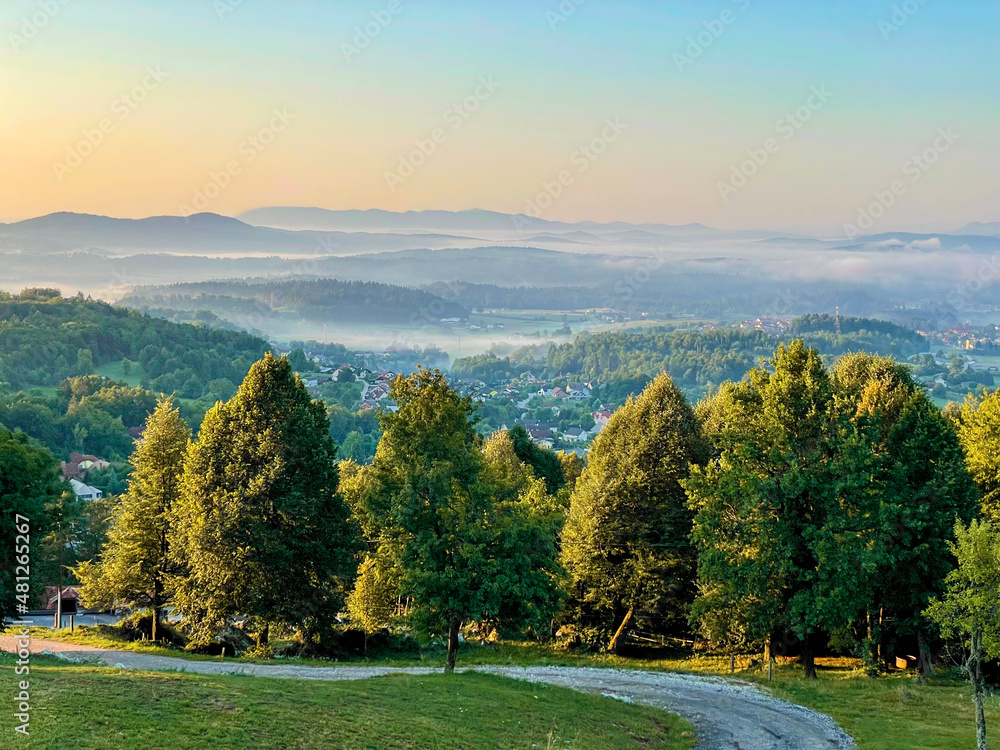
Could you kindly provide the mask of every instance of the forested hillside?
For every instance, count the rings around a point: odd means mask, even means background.
[[[529,346],[516,351],[505,359],[489,354],[457,360],[452,369],[457,376],[493,380],[512,376],[529,370],[549,378],[564,376],[587,380],[594,379],[606,382],[643,381],[665,371],[685,390],[699,389],[728,380],[738,380],[763,357],[773,352],[778,343],[799,337],[828,358],[859,351],[889,356],[902,360],[927,349],[927,342],[915,332],[887,322],[852,318],[840,318],[840,333],[836,333],[836,321],[828,316],[808,316],[794,320],[788,334],[777,335],[758,330],[723,328],[711,330],[677,330],[669,328],[649,328],[578,335],[573,341],[553,346],[544,354]]]
[[[140,289],[120,300],[120,304],[133,308],[168,308],[174,310],[207,310],[235,323],[290,315],[313,322],[409,323],[415,319],[422,323],[435,322],[442,318],[467,316],[467,310],[459,304],[447,301],[427,292],[388,284],[325,279],[272,282],[252,279],[244,281],[227,281],[181,284]]]
[[[217,379],[239,384],[253,362],[270,349],[267,342],[248,334],[179,324],[129,311],[81,297],[62,298],[57,290],[33,289],[14,295],[0,292],[0,381],[8,383],[12,390],[41,386],[56,386],[67,377],[90,375],[103,365],[128,360],[138,366],[143,385],[153,390],[169,393],[176,391],[189,398],[199,398],[211,392],[210,384]]]

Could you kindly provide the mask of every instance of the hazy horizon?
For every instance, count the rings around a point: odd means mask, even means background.
[[[835,232],[900,179],[906,189],[880,219],[878,230],[947,231],[971,221],[998,220],[1000,139],[995,126],[1000,66],[992,53],[1000,6],[985,2],[884,4],[803,2],[790,6],[735,0],[712,4],[596,1],[490,4],[368,2],[347,8],[302,1],[275,6],[230,0],[131,4],[126,12],[112,2],[53,3],[54,12],[17,0],[0,14],[3,48],[0,72],[6,103],[0,118],[5,176],[0,220],[8,223],[62,210],[130,218],[208,211],[232,216],[263,206],[316,206],[330,209],[445,210],[481,209],[523,214],[542,201],[541,218],[563,221],[700,223],[719,228]]]

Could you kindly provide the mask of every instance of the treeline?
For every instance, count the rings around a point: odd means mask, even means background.
[[[737,380],[761,358],[771,353],[780,341],[794,338],[791,334],[779,337],[762,331],[725,328],[705,331],[651,328],[578,335],[572,342],[550,346],[542,363],[533,361],[534,351],[525,347],[502,359],[491,353],[456,360],[451,371],[458,377],[494,382],[532,371],[535,375],[552,378],[564,376],[583,380],[626,381],[653,377],[660,372],[667,372],[684,390],[700,390],[727,380]],[[890,323],[852,318],[841,318],[841,334],[836,333],[834,320],[825,316],[807,316],[793,321],[792,330],[802,330],[800,337],[825,355],[836,356],[852,351],[861,351],[904,359],[927,348],[926,341],[918,334]]]
[[[57,455],[65,458],[72,451],[96,455],[113,462],[126,462],[133,448],[133,440],[128,428],[142,427],[156,404],[156,395],[145,389],[94,375],[67,379],[63,382],[54,396],[34,396],[25,393],[11,394],[0,391],[0,426],[12,431],[20,431],[42,443]]]
[[[955,568],[954,529],[976,519],[998,522],[1000,392],[970,402],[946,418],[903,366],[865,352],[845,356],[828,368],[817,351],[796,340],[693,409],[672,379],[662,374],[615,413],[593,444],[586,469],[574,455],[555,454],[535,446],[521,428],[479,436],[473,402],[458,395],[438,372],[424,371],[395,381],[391,394],[400,410],[380,416],[381,437],[372,465],[335,461],[326,410],[310,398],[286,360],[268,356],[254,366],[233,398],[209,411],[195,440],[169,402],[156,409],[133,459],[135,471],[99,561],[78,568],[89,603],[160,608],[171,602],[193,644],[203,644],[244,618],[265,656],[272,632],[294,638],[303,652],[326,653],[336,641],[335,614],[344,610],[355,625],[371,634],[394,625],[446,638],[452,667],[461,628],[481,636],[517,632],[546,640],[554,633],[581,645],[618,650],[637,632],[700,638],[716,649],[798,654],[812,676],[816,653],[829,650],[861,656],[875,673],[897,653],[920,653],[921,668],[929,672],[940,631],[927,611]]]
[[[615,296],[612,290],[587,287],[503,287],[491,284],[477,284],[457,281],[453,282],[438,282],[422,287],[427,292],[459,304],[470,310],[499,309],[524,310],[579,310],[606,307],[612,304]]]
[[[120,304],[133,308],[169,308],[175,310],[207,310],[242,327],[258,327],[263,320],[271,317],[292,315],[313,322],[404,324],[426,325],[451,317],[464,318],[468,316],[468,310],[458,303],[446,300],[424,291],[384,283],[320,279],[311,280],[270,281],[262,280],[199,282],[136,290],[121,300]]]
[[[6,382],[13,390],[39,386],[55,386],[68,377],[90,375],[101,366],[126,360],[140,365],[144,387],[165,393],[179,392],[183,397],[200,398],[210,393],[209,382],[222,379],[237,383],[243,379],[251,364],[269,350],[268,343],[248,334],[173,323],[81,297],[63,298],[57,290],[33,289],[14,295],[0,292],[0,382]]]

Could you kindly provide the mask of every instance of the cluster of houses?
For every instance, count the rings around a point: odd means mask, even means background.
[[[61,463],[62,473],[62,479],[69,482],[77,498],[81,500],[93,500],[103,498],[104,494],[102,490],[86,484],[84,480],[91,471],[110,467],[109,462],[96,456],[75,452],[70,454],[70,461]]]
[[[568,426],[560,431],[558,423],[524,419],[519,420],[535,443],[542,447],[553,449],[558,441],[570,444],[587,444],[604,428],[611,416],[612,411],[605,409],[592,412],[594,427],[588,430],[578,426]]]

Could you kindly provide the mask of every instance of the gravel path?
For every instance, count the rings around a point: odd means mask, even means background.
[[[696,725],[703,750],[826,750],[854,748],[856,744],[829,717],[809,709],[769,697],[753,685],[711,677],[598,668],[554,667],[512,667],[490,666],[472,668],[476,671],[501,675],[512,678],[561,686],[631,702],[655,706],[683,716]],[[441,670],[426,668],[401,668],[366,666],[309,667],[292,665],[202,661],[109,650],[52,641],[33,640],[31,646],[34,653],[49,652],[76,661],[97,661],[124,669],[147,670],[167,670],[214,674],[243,674],[267,677],[325,680],[353,680],[398,673],[430,674]],[[14,638],[0,635],[0,649],[14,651]]]

